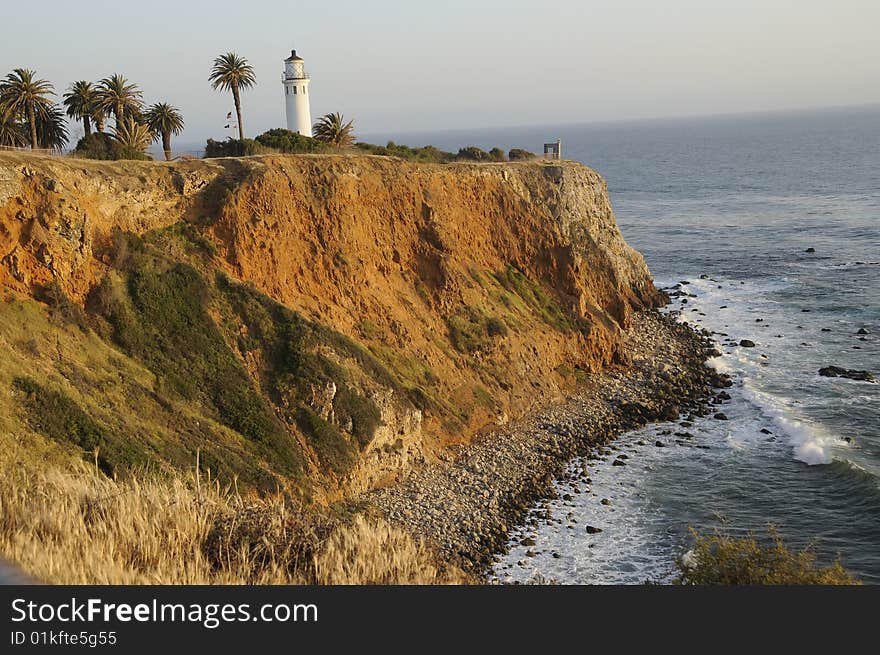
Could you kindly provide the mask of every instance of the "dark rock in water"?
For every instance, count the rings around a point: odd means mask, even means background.
[[[728,419],[727,415],[721,412],[717,412],[719,413],[714,414],[714,418],[717,420],[727,421]]]
[[[655,442],[655,447],[662,448],[662,447],[666,447],[666,444],[663,442],[659,440],[658,440],[656,441]]]
[[[588,526],[590,525],[586,526],[585,531],[589,534],[597,534],[602,532],[602,529],[594,526]]]
[[[752,341],[747,339],[744,339],[739,342],[739,346],[746,348],[751,348],[755,347],[756,344]]]
[[[564,501],[570,501],[572,500],[572,496],[570,494],[566,493],[567,494],[563,494],[562,499]]]
[[[815,248],[811,247],[810,247],[805,250],[805,253],[814,253],[816,252]]]
[[[841,367],[834,366],[830,366],[819,369],[819,375],[825,377],[841,377],[854,380],[875,383],[877,382],[876,378],[869,372],[863,370],[845,369]]]
[[[812,311],[809,309],[802,309],[801,312],[804,313],[809,313]]]
[[[732,399],[731,398],[731,397],[727,392],[723,391],[722,391],[717,394],[717,398],[723,401]]]
[[[680,281],[679,284],[684,285],[688,285],[691,283],[688,281]]]
[[[844,436],[843,441],[847,443],[852,443],[852,441],[853,441],[851,437],[845,437]]]
[[[764,319],[763,318],[759,318],[754,320],[756,321],[754,322],[760,323],[764,321]]]
[[[699,278],[705,280],[710,278],[709,277],[707,274],[701,274]]]
[[[832,330],[828,328],[821,328],[821,332],[831,332]]]
[[[526,537],[519,543],[523,546],[528,547],[534,546],[536,542],[535,541],[534,539],[530,537]]]
[[[619,459],[615,459],[612,463],[613,466],[626,466],[626,462],[623,460]]]
[[[606,498],[602,498],[600,502],[601,504],[606,506],[611,505],[611,503],[610,499]]]
[[[771,431],[765,428],[763,428],[759,431],[763,434],[768,435],[774,434]]]
[[[561,557],[559,553],[553,551],[552,556],[554,559],[558,559]]]
[[[870,333],[865,328],[861,328],[855,333],[858,335],[867,335]]]

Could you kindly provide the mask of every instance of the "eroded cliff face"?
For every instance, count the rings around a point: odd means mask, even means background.
[[[232,356],[227,366],[244,370],[281,430],[302,453],[302,472],[336,489],[361,490],[387,482],[419,460],[436,456],[448,444],[469,440],[481,427],[501,423],[562,395],[584,371],[622,362],[621,332],[633,310],[657,303],[658,296],[642,257],[625,243],[616,225],[604,182],[595,172],[575,163],[538,163],[419,165],[388,158],[359,156],[269,157],[172,163],[99,163],[0,154],[0,284],[18,298],[46,298],[46,287],[85,308],[85,330],[94,329],[109,346],[153,372],[161,389],[174,385],[174,338],[158,356],[131,335],[133,327],[153,321],[152,297],[180,299],[176,285],[192,271],[205,283],[194,294],[205,310],[195,318],[184,315],[192,301],[149,334],[154,342],[181,323],[205,322],[202,332],[216,329]],[[184,382],[165,404],[180,405],[212,422],[263,444],[236,415],[226,421],[227,390],[189,392]],[[50,387],[70,383],[50,375]],[[166,428],[171,439],[177,424],[169,419]]]

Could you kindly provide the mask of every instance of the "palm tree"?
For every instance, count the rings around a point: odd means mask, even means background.
[[[355,137],[353,133],[353,121],[344,122],[344,118],[339,112],[328,114],[320,117],[313,127],[314,138],[318,140],[335,146],[341,148],[349,147],[353,145],[355,141]]]
[[[15,112],[0,105],[0,146],[23,147],[27,145],[28,139],[27,129],[19,119]]]
[[[89,136],[91,133],[91,120],[95,117],[96,107],[98,100],[98,93],[96,88],[89,82],[81,80],[73,83],[63,97],[63,103],[67,109],[66,112],[69,117],[76,120],[82,120],[84,129],[84,136]]]
[[[148,126],[138,122],[132,117],[127,117],[121,124],[116,126],[113,137],[120,147],[130,153],[141,155],[145,153],[149,144],[153,141],[153,136]]]
[[[41,106],[37,112],[36,118],[38,141],[41,148],[56,150],[60,150],[68,143],[69,137],[68,129],[63,109],[57,104],[53,103],[46,106]]]
[[[158,103],[151,106],[146,112],[145,117],[147,125],[154,135],[161,137],[166,160],[171,160],[171,136],[180,134],[183,130],[184,126],[184,121],[180,111],[176,108],[166,103]]]
[[[256,78],[254,70],[247,60],[231,52],[222,55],[217,57],[214,61],[209,81],[211,81],[213,89],[218,90],[231,91],[232,93],[237,116],[240,140],[244,140],[244,134],[241,110],[240,91],[255,86]]]
[[[105,114],[113,114],[118,128],[124,123],[126,113],[138,113],[142,106],[142,92],[136,84],[129,82],[122,74],[115,74],[110,77],[102,79],[98,84],[97,94],[98,98],[97,107]]]
[[[39,147],[37,128],[37,115],[38,109],[53,104],[49,97],[54,94],[54,88],[48,81],[35,79],[35,71],[19,68],[8,74],[0,85],[0,104],[15,117],[17,115],[24,115],[30,130],[31,147],[35,149]]]

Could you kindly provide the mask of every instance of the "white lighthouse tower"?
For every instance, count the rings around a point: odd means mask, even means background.
[[[296,51],[292,49],[290,57],[285,60],[285,68],[283,76],[283,83],[285,91],[285,100],[287,129],[308,137],[312,137],[312,128],[308,90],[310,82],[310,76],[304,72],[304,60],[297,55]]]

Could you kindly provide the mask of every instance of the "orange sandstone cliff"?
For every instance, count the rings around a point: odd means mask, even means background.
[[[133,465],[192,466],[195,454],[215,474],[263,488],[286,486],[319,499],[387,483],[419,461],[441,455],[446,447],[562,396],[585,371],[622,363],[621,334],[633,310],[655,305],[660,300],[642,257],[625,243],[616,225],[603,179],[575,162],[427,165],[371,156],[280,156],[171,163],[88,161],[0,154],[0,349],[6,363],[0,366],[0,431],[57,456],[94,457],[108,473]]]

